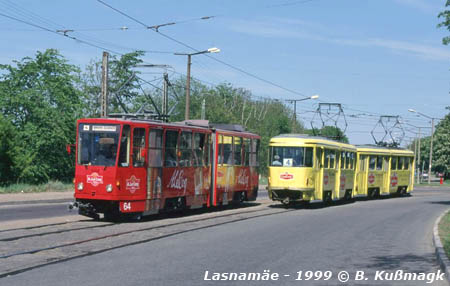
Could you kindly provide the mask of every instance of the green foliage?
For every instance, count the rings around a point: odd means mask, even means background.
[[[438,172],[448,174],[450,171],[450,114],[447,114],[445,118],[439,122],[440,123],[436,126],[436,130],[434,136],[433,145],[434,143],[433,152],[433,169]]]
[[[345,143],[349,143],[349,139],[348,138],[340,128],[333,126],[325,126],[318,130],[309,130],[308,129],[307,134],[314,135],[318,134],[317,135],[321,136],[335,140]]]
[[[13,184],[6,186],[0,188],[0,194],[5,193],[26,193],[47,192],[51,191],[54,192],[58,192],[73,191],[75,186],[71,183],[64,183],[57,181],[49,181],[48,183],[42,184],[33,185],[20,183],[18,184]]]
[[[138,76],[140,73],[132,68],[141,63],[144,52],[137,51],[125,54],[118,58],[117,56],[111,55],[109,59],[109,80],[108,84],[109,96],[109,104],[108,108],[109,113],[123,113],[123,107],[130,112],[134,112],[140,107],[135,103],[140,100],[139,102],[148,101],[140,92],[140,88]],[[85,72],[80,75],[81,82],[80,87],[83,95],[84,109],[83,113],[85,117],[99,117],[101,110],[101,89],[102,73],[101,69],[102,63],[101,61],[92,61],[86,68]]]
[[[438,14],[438,18],[442,18],[442,22],[438,24],[438,27],[444,27],[448,30],[450,31],[450,10],[446,9]],[[450,36],[445,36],[442,41],[444,45],[448,45],[450,42]],[[449,7],[450,5],[450,0],[447,0],[445,6],[445,7]]]
[[[259,156],[260,166],[260,171],[263,175],[267,173],[267,162],[268,146],[270,138],[283,133],[291,133],[294,124],[291,119],[293,115],[291,110],[280,102],[275,100],[267,100],[256,98],[248,90],[241,88],[235,88],[230,84],[224,83],[214,87],[208,87],[196,81],[191,81],[191,99],[190,118],[197,119],[201,118],[202,101],[205,100],[205,119],[212,123],[239,124],[243,126],[249,131],[257,134],[261,136],[261,140]],[[175,115],[171,117],[171,121],[180,121],[184,120],[185,101],[185,79],[180,79],[173,84],[180,99],[176,107]],[[303,126],[298,122],[294,125],[300,133],[303,132]]]
[[[14,181],[14,175],[11,170],[12,166],[12,159],[10,153],[11,148],[12,150],[14,139],[14,129],[11,123],[8,121],[0,114],[0,135],[1,133],[0,140],[0,186],[5,185],[10,182]]]
[[[35,59],[27,57],[15,62],[15,66],[9,65],[1,65],[2,74],[0,78],[0,110],[7,122],[12,126],[14,135],[14,145],[10,146],[9,157],[12,162],[8,171],[7,177],[13,178],[19,182],[38,183],[46,182],[51,179],[58,178],[62,180],[69,180],[73,175],[73,167],[70,159],[65,150],[65,145],[74,141],[75,135],[75,123],[81,111],[80,93],[76,88],[78,68],[69,64],[56,50],[50,49],[44,52],[37,52]]]

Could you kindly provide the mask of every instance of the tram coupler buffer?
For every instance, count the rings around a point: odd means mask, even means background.
[[[70,211],[74,210],[78,210],[78,214],[93,218],[93,219],[97,220],[101,217],[96,213],[96,211],[93,205],[89,203],[85,204],[78,202],[74,202],[69,204],[68,209]]]

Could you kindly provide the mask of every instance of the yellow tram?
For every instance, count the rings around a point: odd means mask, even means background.
[[[404,195],[413,192],[414,170],[414,153],[409,150],[397,148],[391,148],[381,147],[374,145],[359,145],[357,148],[357,163],[355,197],[367,197],[371,198],[381,196],[386,196],[394,194]]]
[[[367,197],[372,198],[397,194],[402,195],[409,194],[413,189],[414,167],[414,152],[398,148],[389,148],[372,145],[366,145],[356,146],[339,142],[325,138],[299,134],[282,134],[271,139],[269,143],[269,166],[268,189],[269,197],[273,200],[288,204],[294,202],[327,202],[341,200],[349,200],[355,197]]]
[[[355,180],[356,150],[355,146],[319,137],[297,134],[285,134],[274,137],[270,141],[268,193],[271,199],[275,201],[280,201],[286,204],[293,202],[303,201],[308,202],[320,202],[352,198]]]

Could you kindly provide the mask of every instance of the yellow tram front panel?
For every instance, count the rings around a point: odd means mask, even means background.
[[[324,194],[328,200],[337,200],[346,197],[351,199],[354,186],[354,168],[356,164],[356,149],[351,145],[329,140],[324,138],[295,134],[289,134],[276,136],[270,140],[268,191],[271,199],[285,202],[296,201],[325,201]],[[341,165],[341,156],[343,156],[343,164]]]

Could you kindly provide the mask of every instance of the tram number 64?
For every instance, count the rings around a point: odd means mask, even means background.
[[[123,211],[127,211],[131,210],[131,202],[124,202],[123,205]]]

